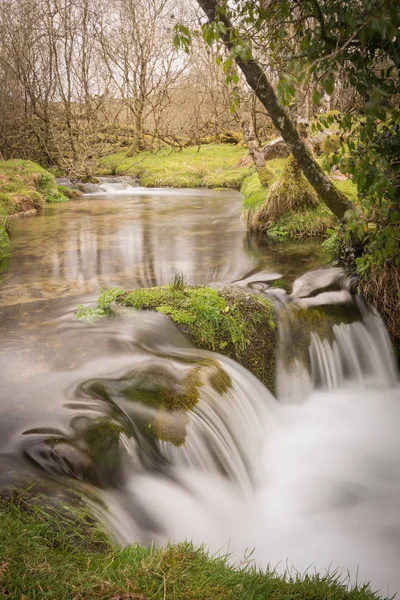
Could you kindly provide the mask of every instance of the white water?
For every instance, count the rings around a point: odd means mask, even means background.
[[[379,317],[365,313],[363,322],[335,327],[335,342],[331,346],[314,335],[310,350],[312,366],[311,377],[299,368],[291,375],[280,369],[280,379],[287,383],[279,388],[287,401],[278,402],[248,371],[228,359],[220,357],[221,364],[232,377],[233,387],[221,397],[205,384],[191,423],[185,446],[178,448],[163,442],[162,449],[175,466],[165,478],[157,474],[132,474],[127,465],[127,480],[122,499],[109,491],[105,494],[112,513],[112,526],[124,543],[140,539],[141,524],[133,506],[145,507],[146,514],[157,526],[147,539],[159,544],[188,539],[199,545],[204,544],[213,551],[231,552],[233,562],[240,564],[253,549],[252,559],[261,567],[276,567],[278,572],[333,572],[338,568],[343,580],[353,585],[370,581],[373,589],[392,594],[400,589],[400,393],[397,373],[386,332]],[[221,464],[228,476],[221,476]]]

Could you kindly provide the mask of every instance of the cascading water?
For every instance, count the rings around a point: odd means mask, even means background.
[[[380,318],[366,311],[361,322],[334,327],[332,344],[313,334],[310,350],[311,374],[302,378],[308,380],[307,389],[299,388],[298,401],[277,403],[269,392],[248,372],[228,359],[219,357],[219,361],[232,380],[232,386],[221,396],[205,383],[187,430],[186,442],[180,448],[163,441],[160,445],[161,453],[168,458],[169,466],[162,476],[157,472],[132,472],[126,462],[123,490],[103,492],[110,510],[112,528],[125,543],[141,538],[141,521],[152,523],[153,529],[146,539],[160,543],[189,539],[198,544],[205,544],[213,551],[232,552],[232,560],[240,562],[249,550],[254,549],[252,557],[262,569],[269,565],[280,572],[294,568],[298,572],[338,570],[350,583],[370,581],[374,589],[393,592],[400,588],[398,569],[400,557],[400,461],[400,389],[389,342]]]
[[[23,454],[53,481],[67,481],[85,496],[121,542],[163,543],[188,539],[215,552],[230,552],[232,562],[241,564],[248,555],[262,568],[269,566],[280,572],[338,571],[350,583],[370,581],[373,588],[392,593],[400,589],[398,566],[400,559],[400,391],[398,375],[387,334],[379,317],[362,306],[351,308],[358,315],[355,321],[328,326],[323,333],[310,332],[304,351],[293,353],[290,325],[307,312],[301,293],[292,296],[280,315],[281,347],[278,374],[278,402],[256,378],[236,363],[224,357],[192,348],[164,315],[121,314],[92,327],[90,335],[96,342],[105,336],[112,341],[112,354],[89,362],[71,377],[56,372],[57,390],[64,388],[67,401],[58,420],[69,424],[59,428],[35,427],[25,431],[21,441]],[[180,395],[195,372],[200,397],[190,413],[177,411],[167,414],[153,402],[162,389]],[[319,294],[325,304],[327,291],[315,290],[311,300],[315,305]],[[350,295],[342,290],[329,292],[351,303]]]

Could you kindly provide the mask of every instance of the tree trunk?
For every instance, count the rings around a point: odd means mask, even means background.
[[[303,141],[295,125],[284,108],[280,106],[274,90],[258,61],[253,58],[245,61],[238,56],[234,59],[243,73],[249,85],[254,91],[266,109],[274,125],[281,135],[309,182],[327,206],[341,221],[346,211],[351,208],[351,204],[345,197],[324,174],[321,168],[315,160]],[[196,0],[205,13],[210,22],[215,20],[218,6],[217,0]],[[217,18],[223,22],[227,30],[227,34],[220,33],[220,37],[229,51],[233,48],[233,44],[230,40],[229,33],[232,27],[228,17],[221,14]],[[235,45],[241,41],[236,39]]]
[[[255,133],[253,123],[250,112],[244,107],[245,102],[241,100],[240,103],[240,113],[241,126],[250,155],[257,169],[258,170],[266,166],[265,159],[261,148],[259,147]]]

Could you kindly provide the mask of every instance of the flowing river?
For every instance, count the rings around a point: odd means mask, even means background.
[[[378,316],[352,300],[345,288],[334,293],[360,315],[355,322],[333,326],[328,342],[312,334],[307,364],[285,360],[290,337],[282,325],[277,400],[254,376],[228,358],[195,349],[164,315],[123,310],[92,324],[74,319],[74,304],[93,302],[102,287],[138,288],[170,283],[175,273],[183,273],[190,285],[239,282],[287,302],[294,280],[327,262],[317,243],[266,243],[246,235],[240,220],[240,194],[199,190],[147,190],[110,184],[80,200],[45,208],[40,215],[12,223],[13,256],[0,275],[0,485],[30,485],[34,479],[49,495],[66,489],[84,496],[120,542],[162,543],[189,539],[214,551],[231,552],[233,561],[243,565],[247,561],[289,572],[338,571],[350,583],[369,581],[385,595],[400,590],[400,392],[397,370],[384,326]],[[159,417],[154,398],[160,386],[177,394],[193,369],[200,376],[200,399],[191,416],[175,414],[176,420],[185,419],[186,441],[181,447],[157,439],[152,426]],[[330,291],[309,298],[310,304],[335,300]],[[218,391],[212,381],[223,372],[226,385]]]

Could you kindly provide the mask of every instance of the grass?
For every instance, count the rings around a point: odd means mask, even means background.
[[[0,162],[0,259],[10,255],[11,248],[8,236],[8,229],[7,224],[8,216],[19,213],[41,208],[44,202],[58,202],[67,200],[58,187],[54,176],[40,166],[30,161],[24,160],[9,160]]]
[[[0,500],[0,514],[2,525],[0,532],[0,597],[5,599],[56,600],[269,600],[375,600],[379,597],[372,593],[367,586],[349,590],[339,582],[336,575],[295,575],[291,578],[279,576],[271,571],[261,572],[248,559],[236,567],[229,564],[227,556],[220,557],[212,556],[203,549],[194,547],[189,543],[167,546],[161,549],[142,547],[136,544],[123,548],[116,546],[83,509],[66,508],[65,503],[62,509],[48,507],[43,500],[27,500],[23,495]]]
[[[244,179],[255,169],[251,167],[235,167],[239,160],[248,154],[247,149],[231,144],[209,144],[201,147],[200,151],[195,147],[188,147],[179,152],[166,149],[160,150],[156,153],[142,152],[130,158],[123,152],[112,154],[101,159],[96,174],[101,175],[114,175],[127,174],[138,177],[142,185],[148,187],[187,187],[191,188],[202,187],[240,189]]]

